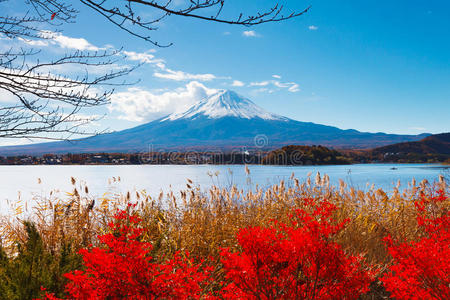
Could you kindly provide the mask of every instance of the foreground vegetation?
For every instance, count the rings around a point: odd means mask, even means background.
[[[341,298],[384,299],[391,296],[400,299],[448,299],[450,295],[450,256],[449,187],[442,178],[435,184],[412,182],[403,192],[396,189],[390,194],[373,188],[366,192],[347,187],[342,181],[339,187],[330,186],[328,177],[317,176],[302,182],[292,178],[269,189],[246,192],[233,188],[213,187],[204,193],[190,181],[178,198],[173,192],[154,199],[143,193],[120,195],[92,200],[87,187],[79,185],[73,178],[74,190],[65,199],[49,198],[38,199],[37,206],[29,211],[23,206],[15,206],[12,216],[1,218],[0,285],[0,299],[66,298],[97,299],[213,298],[220,299],[326,299]]]

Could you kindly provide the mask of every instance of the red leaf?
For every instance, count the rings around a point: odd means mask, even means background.
[[[51,16],[51,20],[53,20],[55,18],[56,14],[57,13],[53,13]]]

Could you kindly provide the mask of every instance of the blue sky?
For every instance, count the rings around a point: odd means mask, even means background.
[[[336,126],[344,129],[353,128],[361,131],[412,134],[425,132],[436,133],[450,131],[450,17],[450,1],[360,1],[354,0],[300,1],[283,1],[287,8],[301,10],[312,4],[308,13],[293,20],[277,23],[271,23],[248,28],[219,24],[179,17],[171,17],[162,23],[154,38],[161,43],[174,42],[170,48],[157,48],[118,29],[90,10],[82,7],[76,23],[62,26],[63,34],[57,41],[36,47],[42,49],[45,58],[55,57],[73,49],[91,50],[106,47],[123,48],[129,56],[121,64],[146,62],[128,78],[142,80],[134,86],[118,88],[111,106],[85,112],[92,114],[107,114],[103,120],[91,125],[95,128],[117,130],[139,125],[168,113],[186,108],[198,98],[218,89],[233,89],[269,111],[298,120]],[[227,0],[225,15],[236,15],[239,11],[254,12],[260,7],[269,7],[274,1],[265,0],[255,1]],[[11,41],[0,39],[0,47],[6,47]],[[9,12],[17,11],[17,7],[9,6]]]

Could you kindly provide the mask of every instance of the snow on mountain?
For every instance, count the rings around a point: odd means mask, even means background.
[[[160,120],[160,122],[171,120],[172,121],[182,119],[189,119],[193,120],[199,117],[206,117],[210,119],[216,119],[224,117],[235,117],[245,119],[252,119],[257,118],[267,120],[288,121],[289,119],[269,112],[258,106],[250,100],[240,95],[233,91],[227,90],[221,90],[213,95],[196,103],[196,104],[186,111],[181,113],[174,113]]]
[[[243,97],[232,91],[223,90],[213,95],[200,101],[183,113],[172,114],[160,119],[128,129],[78,140],[53,142],[19,146],[8,146],[0,147],[0,155],[11,155],[26,154],[39,155],[47,153],[80,153],[119,152],[136,153],[152,151],[170,151],[215,150],[231,151],[246,149],[270,150],[288,145],[322,145],[331,147],[352,148],[368,148],[409,141],[416,141],[422,139],[425,135],[396,135],[392,134],[360,132],[355,130],[343,130],[335,127],[294,120],[271,113],[261,108],[247,98]]]

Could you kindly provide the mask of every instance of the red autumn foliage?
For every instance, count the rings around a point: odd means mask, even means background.
[[[156,263],[150,255],[152,248],[151,243],[140,241],[144,230],[138,226],[140,219],[121,210],[115,217],[116,222],[109,224],[113,232],[99,236],[99,240],[105,246],[101,248],[95,247],[90,250],[83,249],[79,252],[83,257],[85,270],[79,270],[64,275],[70,280],[66,287],[68,298],[83,299],[154,299],[158,298],[175,299],[198,298],[202,292],[202,286],[209,277],[209,269],[200,271],[200,266],[192,263],[185,253],[186,259],[179,253],[173,258],[162,263]]]
[[[373,278],[372,273],[362,270],[361,259],[354,256],[346,255],[339,245],[332,241],[332,237],[343,229],[345,222],[337,223],[332,219],[332,213],[337,209],[334,205],[326,201],[318,202],[312,199],[305,199],[305,205],[311,209],[311,213],[301,209],[296,210],[289,224],[275,222],[267,228],[258,227],[246,228],[240,230],[237,236],[238,242],[242,249],[241,253],[232,253],[227,249],[222,250],[222,260],[229,283],[222,292],[224,298],[229,299],[357,299],[359,295],[367,291],[370,283]]]
[[[386,288],[392,295],[395,299],[450,299],[450,219],[449,212],[445,210],[438,215],[429,212],[427,208],[432,208],[440,202],[448,201],[448,198],[441,189],[436,195],[423,196],[421,200],[415,203],[416,209],[418,214],[417,219],[418,225],[424,229],[426,236],[417,241],[411,243],[395,241],[389,236],[385,239],[388,246],[389,252],[393,258],[393,264],[381,280]]]

